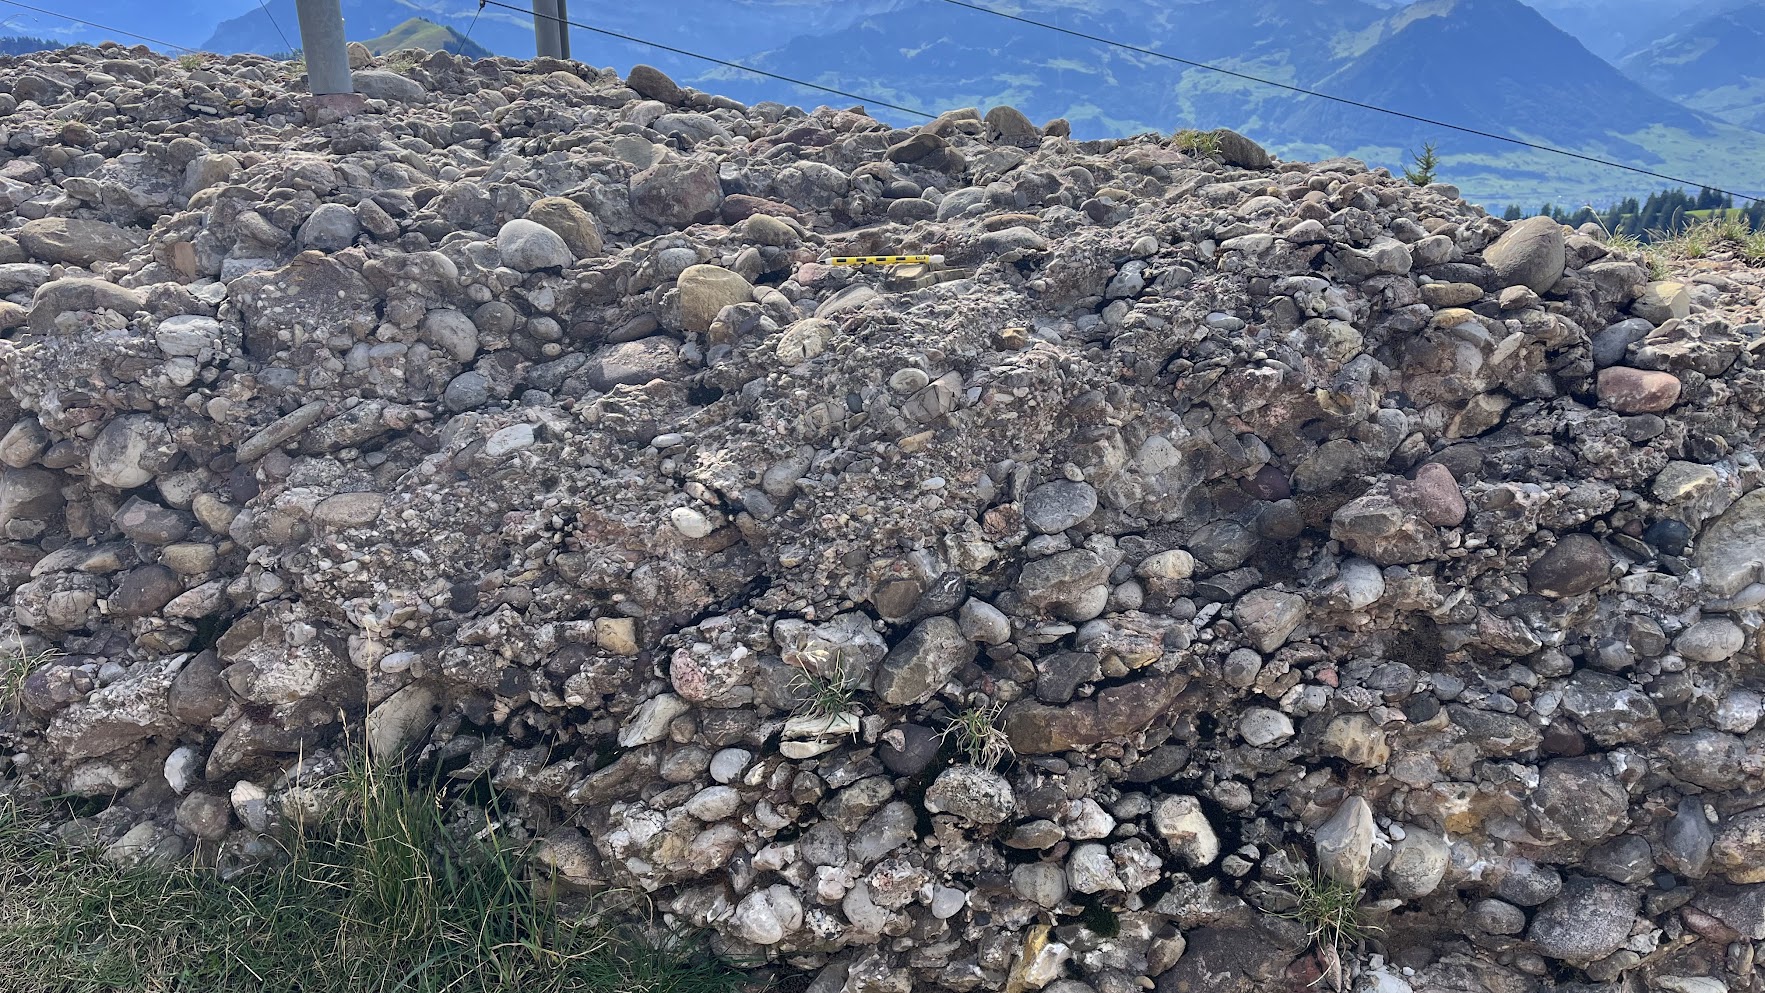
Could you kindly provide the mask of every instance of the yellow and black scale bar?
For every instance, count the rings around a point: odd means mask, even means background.
[[[826,260],[826,264],[837,266],[887,265],[930,264],[941,261],[942,256],[924,255],[888,255],[886,256],[868,256],[832,257]]]

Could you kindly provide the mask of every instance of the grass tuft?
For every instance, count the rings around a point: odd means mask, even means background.
[[[1765,230],[1752,231],[1745,219],[1729,216],[1719,216],[1695,222],[1677,234],[1658,231],[1649,231],[1649,242],[1643,249],[1664,272],[1666,263],[1706,258],[1719,251],[1729,252],[1750,264],[1765,263]]]
[[[1352,946],[1378,933],[1379,929],[1365,921],[1361,914],[1362,890],[1318,873],[1318,876],[1296,875],[1288,878],[1285,883],[1297,901],[1295,909],[1278,915],[1296,920],[1306,927],[1313,941],[1321,948],[1326,947],[1339,951],[1344,946]]]
[[[1213,132],[1190,129],[1185,129],[1175,133],[1173,140],[1177,149],[1185,154],[1198,158],[1204,158],[1216,155],[1220,152],[1220,142],[1218,136]]]
[[[818,647],[807,647],[786,653],[785,660],[797,670],[792,674],[790,688],[799,701],[794,714],[828,722],[830,727],[843,713],[854,712],[858,689],[848,673],[842,652],[837,649],[825,650]]]
[[[173,866],[115,864],[94,852],[68,852],[37,832],[22,805],[0,794],[0,987],[10,993],[182,993],[255,993],[267,989],[317,993],[727,993],[754,988],[747,976],[721,965],[691,938],[654,939],[649,928],[611,921],[611,911],[571,918],[547,889],[530,881],[523,869],[523,850],[481,813],[452,807],[434,786],[395,770],[359,762],[324,786],[342,798],[320,822],[284,833],[276,860],[227,881],[195,861]]]
[[[51,646],[33,654],[25,647],[22,637],[16,636],[16,650],[0,655],[0,714],[12,710],[19,706],[25,680],[32,672],[63,655],[58,649]]]
[[[996,725],[1003,708],[1003,703],[984,707],[971,707],[956,715],[939,737],[949,740],[953,739],[957,750],[974,766],[990,769],[994,768],[1012,753],[1009,737]]]
[[[426,53],[416,49],[406,48],[394,51],[385,57],[385,68],[404,75],[417,66],[426,58]]]

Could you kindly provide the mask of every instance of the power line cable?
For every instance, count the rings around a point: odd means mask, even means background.
[[[151,37],[101,24],[55,11],[11,0],[0,0],[12,6],[71,21],[123,36],[134,38],[167,48],[189,53],[199,54],[199,50],[157,39]]]
[[[258,0],[260,7],[268,18],[281,39],[284,42],[285,50],[291,53],[296,50],[289,42],[273,15],[268,8],[265,0]]]
[[[1726,195],[1756,202],[1765,202],[1765,198],[1731,191],[1614,161],[1407,113],[1171,55],[1155,50],[1141,47],[960,0],[941,0],[948,4],[1030,25],[1171,62],[1226,75],[1259,84],[1459,132],[1504,142],[1535,150],[1559,155],[1685,185],[1696,185]]]
[[[848,98],[872,105],[934,120],[938,115],[918,109],[885,102],[861,95],[758,69],[745,65],[658,43],[567,19],[539,13],[496,0],[481,0],[481,4],[486,4],[530,15],[536,18],[545,17],[576,28],[742,71],[750,74]]]
[[[485,6],[485,0],[480,0],[476,11],[465,35],[464,35],[458,51],[454,53],[457,56],[463,56],[466,45],[469,43],[471,34]]]

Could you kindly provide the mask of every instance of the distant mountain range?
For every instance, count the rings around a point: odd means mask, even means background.
[[[1625,57],[1619,64],[1626,74],[1656,92],[1693,108],[1743,126],[1765,131],[1765,3],[1753,3],[1711,15]]]
[[[1009,9],[1056,25],[1409,114],[1601,157],[1744,192],[1765,192],[1765,0],[1461,0],[1016,0]],[[1439,174],[1482,202],[1605,202],[1661,186],[1659,181],[1183,66],[930,0],[671,0],[664,18],[649,4],[591,5],[578,0],[572,18],[612,31],[738,61],[884,101],[929,110],[1009,103],[1038,120],[1066,116],[1080,138],[1192,127],[1234,126],[1290,158],[1348,154],[1395,169],[1426,140],[1436,142],[1444,159]],[[353,40],[459,49],[532,57],[531,15],[465,0],[342,0],[347,35]],[[79,16],[177,44],[219,51],[283,52],[299,39],[293,0],[184,0],[178,17],[128,0],[88,0]],[[576,28],[571,53],[584,62],[626,70],[637,61],[655,65],[687,84],[751,101],[770,99],[810,106],[850,101]],[[72,32],[35,15],[0,19],[4,32],[95,41],[102,32]],[[394,36],[415,16],[435,26]],[[915,118],[872,107],[877,116],[900,124]]]
[[[1085,3],[1020,0],[1023,15],[1076,30],[1414,115],[1606,158],[1747,192],[1765,188],[1765,136],[1692,110],[1641,87],[1519,0],[1427,0],[1398,9],[1347,0],[1189,0],[1179,3],[1095,0]],[[908,106],[942,107],[1010,103],[1037,120],[1066,116],[1078,137],[1225,125],[1244,131],[1290,158],[1348,154],[1395,168],[1425,141],[1436,141],[1444,158],[1439,174],[1482,202],[1606,202],[1659,183],[1603,167],[1158,60],[936,2],[907,2],[887,16],[870,17],[828,35],[800,36],[753,58],[754,64]],[[694,82],[734,91],[758,87],[727,70],[693,75]]]
[[[1599,57],[1613,63],[1633,52],[1648,46],[1687,23],[1738,0],[1529,0],[1529,4]]]
[[[494,53],[450,27],[442,26],[423,18],[413,17],[381,36],[359,40],[374,55],[383,55],[402,50],[444,51],[474,59],[488,57]]]

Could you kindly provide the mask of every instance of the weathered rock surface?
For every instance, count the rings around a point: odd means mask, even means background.
[[[1484,251],[1485,263],[1493,270],[1495,285],[1502,287],[1523,285],[1539,293],[1549,292],[1563,275],[1566,258],[1565,241],[1561,226],[1548,217],[1535,217],[1517,223]]]

